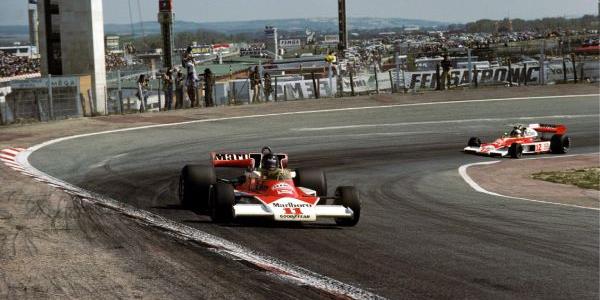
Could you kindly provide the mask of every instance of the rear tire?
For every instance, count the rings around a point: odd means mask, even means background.
[[[296,169],[296,175],[294,179],[294,184],[298,187],[302,187],[310,189],[316,191],[317,196],[327,197],[327,182],[325,173],[319,169]],[[319,204],[323,204],[320,201]]]
[[[479,138],[475,137],[471,137],[468,142],[468,146],[471,147],[480,147],[481,145],[481,140]]]
[[[228,223],[232,221],[234,217],[234,213],[235,195],[233,186],[229,184],[222,183],[218,183],[213,186],[211,200],[211,218],[213,222],[224,223]]]
[[[360,218],[361,208],[361,204],[358,193],[355,187],[346,186],[342,186],[337,188],[335,193],[336,197],[335,204],[344,206],[351,209],[354,214],[352,218],[335,218],[336,224],[340,226],[349,227],[355,226],[358,222]]]
[[[557,154],[564,154],[568,152],[571,146],[571,138],[565,135],[559,135],[557,134],[552,136],[551,141],[551,149],[552,153]]]
[[[519,159],[522,157],[523,153],[523,147],[521,144],[517,143],[514,143],[510,146],[509,151],[509,155],[512,157],[510,158]]]
[[[182,206],[189,209],[198,210],[206,210],[209,206],[210,192],[211,186],[215,184],[217,180],[215,172],[213,167],[193,165],[186,165],[183,169],[180,176],[179,191],[179,198]]]

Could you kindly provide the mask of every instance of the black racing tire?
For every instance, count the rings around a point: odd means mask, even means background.
[[[213,222],[220,223],[228,223],[234,220],[234,214],[235,196],[234,189],[232,185],[223,183],[218,183],[213,186],[211,193],[211,218]]]
[[[317,196],[326,197],[327,195],[327,182],[325,173],[319,169],[296,169],[296,175],[294,179],[294,184],[298,187],[302,187],[307,188],[313,190],[317,192]]]
[[[209,208],[210,194],[211,187],[218,181],[213,167],[194,165],[186,165],[182,170],[180,177],[179,188],[179,198],[181,205],[185,208],[195,210],[205,210]]]
[[[477,137],[471,137],[468,142],[468,146],[471,147],[480,147],[482,143],[480,139]]]
[[[349,227],[355,226],[358,222],[360,218],[361,208],[361,204],[358,192],[355,187],[347,186],[341,186],[336,189],[335,196],[336,196],[335,205],[341,205],[348,208],[352,210],[354,214],[352,218],[335,218],[336,224],[340,226]]]
[[[556,134],[552,136],[551,141],[551,152],[555,154],[566,154],[569,150],[571,146],[571,139],[569,136]]]
[[[521,144],[517,143],[513,143],[510,147],[508,152],[511,157],[511,158],[518,159],[522,158],[523,152],[523,147]]]

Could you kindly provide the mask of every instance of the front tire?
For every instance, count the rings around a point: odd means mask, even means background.
[[[310,189],[316,191],[317,196],[327,197],[327,182],[325,173],[319,169],[296,169],[296,175],[294,179],[294,184],[298,187],[302,187]],[[320,201],[319,204],[323,204]]]
[[[211,186],[215,184],[217,180],[215,172],[213,167],[193,165],[186,165],[181,172],[179,186],[179,199],[182,206],[189,209],[198,210],[206,210],[209,206],[210,192]]]
[[[508,152],[511,157],[511,158],[518,159],[522,158],[523,152],[523,147],[521,144],[517,143],[513,143],[510,147]]]
[[[565,135],[559,135],[557,134],[552,136],[551,141],[551,149],[552,153],[557,154],[566,154],[569,150],[571,146],[571,138]]]
[[[211,218],[213,222],[224,223],[228,223],[232,221],[234,217],[234,213],[235,197],[234,189],[232,185],[223,183],[218,183],[212,188],[211,207]]]
[[[358,222],[360,218],[361,208],[361,203],[359,197],[358,191],[353,187],[347,186],[337,187],[335,195],[336,197],[335,204],[343,206],[349,208],[353,211],[353,218],[335,218],[336,224],[340,226],[349,227],[355,226]]]

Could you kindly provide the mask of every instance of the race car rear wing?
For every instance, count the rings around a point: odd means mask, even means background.
[[[256,169],[260,168],[261,163],[263,155],[260,153],[216,153],[214,152],[210,154],[212,163],[215,168],[223,167],[238,168],[251,168]],[[275,154],[278,158],[281,168],[287,168],[288,162],[288,154]]]
[[[551,133],[558,134],[562,135],[566,133],[567,129],[565,125],[559,124],[530,124],[529,127],[530,128],[540,133]]]

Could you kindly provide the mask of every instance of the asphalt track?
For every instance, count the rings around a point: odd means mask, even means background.
[[[597,211],[541,204],[502,198],[474,192],[461,178],[456,170],[463,164],[482,161],[487,158],[464,155],[460,151],[470,135],[491,139],[508,123],[560,122],[567,125],[576,147],[572,153],[599,152],[599,96],[582,97],[404,106],[227,120],[154,128],[79,138],[54,144],[34,152],[30,159],[33,166],[49,174],[85,188],[238,243],[253,249],[388,298],[524,298],[599,299],[599,216]],[[256,222],[228,225],[214,225],[207,218],[179,208],[176,197],[179,170],[187,163],[208,164],[208,151],[255,151],[265,145],[290,154],[291,167],[321,167],[327,172],[330,194],[338,185],[356,185],[364,207],[358,227],[341,229],[328,220],[314,225],[282,226],[268,222]],[[232,289],[247,298],[253,291],[232,279]],[[190,260],[190,266],[211,270],[210,266],[197,266]],[[311,293],[306,298],[321,297],[318,293]],[[228,276],[221,266],[219,276]]]

